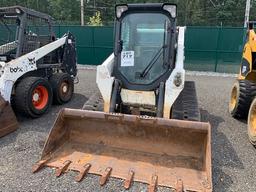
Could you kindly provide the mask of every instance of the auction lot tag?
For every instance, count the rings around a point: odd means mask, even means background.
[[[121,54],[121,67],[125,67],[134,66],[134,51],[122,51]]]

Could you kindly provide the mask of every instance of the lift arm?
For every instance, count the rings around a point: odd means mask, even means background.
[[[68,43],[72,43],[72,39],[67,39],[69,35],[64,35],[63,37],[55,41],[44,46],[29,53],[11,61],[7,63],[3,62],[0,62],[0,92],[3,97],[5,100],[10,102],[11,95],[13,86],[16,81],[22,76],[26,73],[33,71],[38,69],[37,66],[36,62],[48,54],[62,46],[68,41]]]

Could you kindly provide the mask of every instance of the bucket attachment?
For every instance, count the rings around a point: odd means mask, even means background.
[[[2,137],[14,131],[18,128],[18,123],[15,115],[9,103],[10,102],[5,101],[3,97],[0,94],[0,137]]]
[[[75,180],[80,181],[89,173],[100,175],[99,185],[104,185],[107,181],[109,177],[124,179],[124,188],[129,189],[133,181],[149,184],[148,189],[153,192],[158,185],[173,188],[180,192],[187,190],[194,191],[202,191],[207,192],[212,191],[210,129],[210,125],[207,123],[173,120],[143,116],[139,116],[107,113],[82,110],[67,109],[63,109],[60,113],[49,135],[44,147],[41,160],[33,166],[33,173],[46,166],[56,168],[56,177],[70,170],[77,171],[78,174]]]

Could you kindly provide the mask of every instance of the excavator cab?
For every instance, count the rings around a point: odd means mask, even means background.
[[[200,122],[192,121],[188,118],[194,115],[198,117],[199,113],[194,86],[193,82],[185,82],[184,59],[184,41],[185,27],[176,28],[176,5],[172,4],[124,4],[116,6],[115,39],[114,52],[97,69],[97,76],[96,81],[101,94],[100,98],[90,98],[91,106],[87,102],[82,110],[70,109],[62,109],[50,133],[43,150],[41,160],[34,165],[33,173],[46,166],[56,168],[56,177],[70,170],[77,171],[76,181],[82,181],[87,173],[100,175],[100,185],[105,184],[109,177],[124,179],[124,186],[127,190],[136,181],[148,184],[148,191],[154,192],[158,185],[173,188],[180,192],[187,191],[212,191],[211,170],[211,133],[209,124]],[[103,104],[104,113],[94,107]]]

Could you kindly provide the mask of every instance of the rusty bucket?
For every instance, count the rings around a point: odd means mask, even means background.
[[[3,97],[0,94],[0,137],[2,137],[14,131],[18,128],[18,123],[15,115],[9,103],[10,102],[5,101]]]
[[[124,188],[129,189],[133,181],[136,181],[148,184],[149,191],[154,191],[158,185],[173,188],[180,192],[185,190],[206,192],[212,191],[210,129],[210,125],[207,123],[173,120],[140,116],[118,114],[70,109],[63,109],[60,113],[49,135],[44,147],[41,160],[33,166],[33,173],[46,166],[56,168],[56,177],[70,170],[77,171],[78,174],[75,180],[80,181],[89,173],[100,175],[99,183],[103,186],[109,177],[124,179]]]

